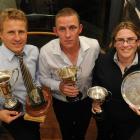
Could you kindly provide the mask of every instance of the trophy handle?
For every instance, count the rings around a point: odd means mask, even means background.
[[[16,71],[17,73],[17,75],[15,81],[13,83],[12,87],[14,87],[16,82],[17,82],[19,76],[19,72],[18,68],[16,68],[12,70],[12,72],[11,79]]]
[[[111,99],[112,95],[112,94],[109,90],[108,92],[107,90],[108,94],[106,97],[106,101],[109,101]]]

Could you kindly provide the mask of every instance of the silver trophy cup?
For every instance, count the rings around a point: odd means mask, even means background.
[[[77,72],[79,68],[75,66],[71,66],[67,67],[64,67],[57,70],[57,73],[61,80],[65,83],[69,85],[75,86],[77,82]],[[68,97],[67,95],[66,99],[70,102],[75,102],[81,99],[82,95],[82,94],[80,91],[79,94],[77,96],[73,97]]]
[[[19,73],[18,69],[15,69],[11,71],[9,70],[0,70],[0,92],[1,96],[5,98],[5,100],[3,106],[5,109],[12,110],[16,110],[18,111],[20,107],[21,103],[12,95],[12,88],[16,82],[18,78]],[[13,84],[12,86],[10,83],[10,81],[11,81],[12,81]],[[16,73],[16,77],[12,78],[14,77],[13,76],[13,75],[15,76],[15,72]],[[14,79],[15,78],[15,80],[16,81],[13,81],[12,80],[14,80]]]
[[[87,94],[92,100],[93,98],[93,101],[101,105],[102,105],[108,96],[112,94],[111,93],[110,91],[106,91],[108,90],[103,87],[99,86],[95,86],[90,88],[89,88],[87,92]],[[102,113],[103,112],[102,108],[99,112],[96,113]]]

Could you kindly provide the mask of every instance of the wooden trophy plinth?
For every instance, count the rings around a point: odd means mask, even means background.
[[[27,98],[26,105],[26,112],[24,116],[25,121],[26,120],[33,121],[37,122],[42,123],[45,121],[46,117],[46,115],[51,105],[52,98],[51,95],[50,90],[47,88],[43,88],[43,94],[45,101],[45,103],[44,104],[39,106],[33,107],[30,105],[29,98]]]

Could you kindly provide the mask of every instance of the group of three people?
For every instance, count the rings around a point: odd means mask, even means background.
[[[140,43],[139,39],[140,33],[138,29],[136,29],[135,25],[130,22],[123,22],[117,27],[113,37],[113,41],[112,44],[113,48],[109,54],[102,55],[98,57],[100,53],[100,47],[97,40],[82,36],[79,36],[83,27],[76,11],[70,8],[64,8],[58,12],[55,18],[55,24],[54,31],[58,37],[58,38],[51,41],[42,47],[40,51],[33,45],[27,45],[27,20],[25,15],[22,11],[15,9],[7,9],[0,13],[0,34],[2,45],[0,48],[0,69],[5,69],[12,70],[15,68],[19,68],[19,78],[15,84],[13,94],[23,105],[25,107],[26,98],[27,95],[17,57],[15,55],[22,53],[24,53],[23,60],[29,69],[33,79],[39,81],[41,85],[50,88],[52,94],[54,111],[60,126],[63,140],[84,140],[87,129],[92,115],[91,108],[96,112],[101,107],[98,105],[92,104],[92,100],[87,95],[87,90],[94,85],[100,85],[111,91],[113,98],[108,104],[104,106],[107,116],[103,121],[96,120],[98,129],[98,139],[102,140],[107,139],[111,136],[117,140],[122,139],[127,140],[140,125],[139,121],[140,119],[128,106],[122,99],[120,91],[120,86],[123,79],[128,73],[137,69],[139,62],[139,53],[137,53],[138,47]],[[0,114],[0,118],[4,123],[3,124],[10,132],[15,140],[26,140],[24,139],[36,140],[40,140],[39,123],[28,121],[23,119],[23,113],[1,109]],[[61,80],[61,79],[56,71],[61,68],[74,66],[78,68],[76,76],[77,81],[74,85]],[[81,94],[77,100],[67,100],[74,98],[79,95]],[[124,111],[120,112],[120,108],[124,108]],[[127,72],[123,71],[127,66]],[[25,108],[23,110],[25,113]],[[133,108],[133,110],[138,111]]]

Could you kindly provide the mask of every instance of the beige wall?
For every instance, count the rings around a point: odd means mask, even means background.
[[[16,8],[17,7],[16,4],[15,0],[0,0],[0,10],[2,10],[6,8]]]

